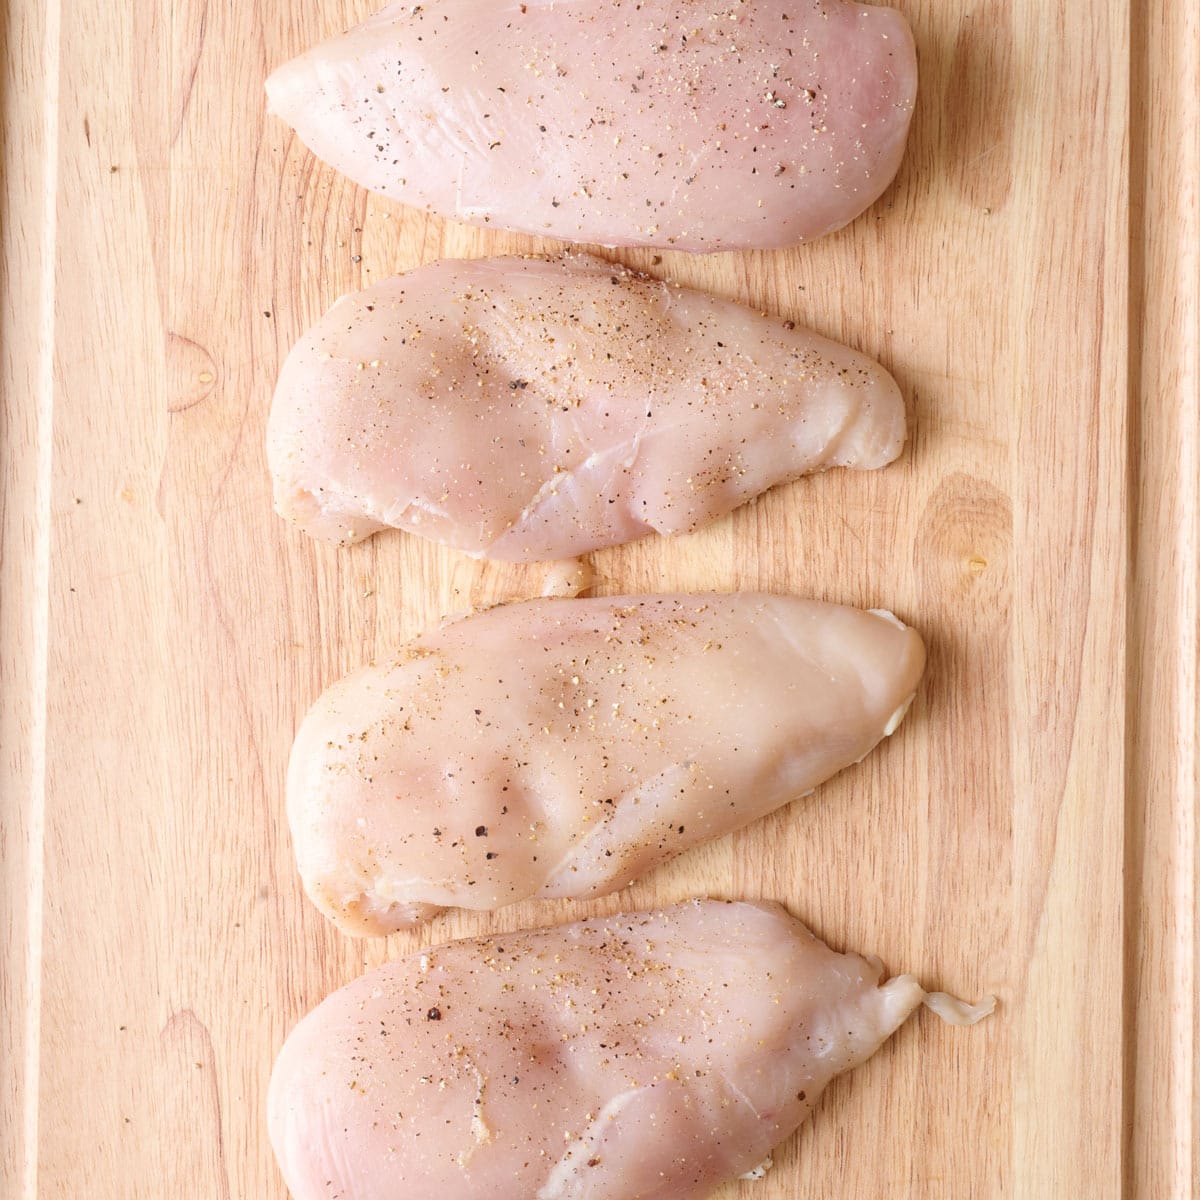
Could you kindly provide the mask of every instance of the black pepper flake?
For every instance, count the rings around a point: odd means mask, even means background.
[[[510,390],[523,390],[527,389],[529,385],[528,381],[521,379],[517,379],[510,381],[509,386]]]
[[[426,1019],[430,1021],[439,1021],[442,1016],[440,1009],[436,1007],[432,1007],[427,1012]]]
[[[475,833],[475,837],[484,837],[488,836],[488,829],[485,825],[476,826]]]

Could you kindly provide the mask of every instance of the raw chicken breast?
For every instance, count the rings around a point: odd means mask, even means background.
[[[278,511],[315,537],[348,543],[393,525],[474,554],[513,562],[565,558],[658,531],[669,535],[692,530],[777,484],[832,466],[879,468],[899,455],[905,436],[904,406],[894,381],[878,364],[843,346],[729,302],[652,280],[590,258],[552,261],[511,259],[437,262],[340,300],[294,348],[282,370],[269,422],[268,449]]]
[[[821,236],[846,224],[878,198],[898,171],[914,106],[918,72],[912,35],[902,15],[889,8],[830,0],[535,0],[427,0],[423,4],[399,3],[279,68],[266,83],[270,106],[319,157],[367,188],[445,217],[581,242],[708,251],[779,247]]]
[[[744,593],[536,601],[497,607],[415,638],[390,660],[350,676],[327,691],[309,712],[296,738],[288,775],[288,811],[300,873],[315,904],[351,935],[385,934],[425,919],[444,906],[490,910],[529,897],[590,897],[614,892],[666,859],[772,812],[863,757],[899,724],[921,678],[925,654],[920,638],[892,616],[788,597]]]
[[[831,1079],[868,1059],[924,1000],[954,1023],[971,1023],[992,1010],[925,994],[912,975],[882,983],[879,961],[833,952],[777,905],[696,901],[657,912],[629,914],[552,929],[456,942],[385,965],[336,992],[295,1027],[276,1062],[267,1104],[271,1140],[294,1200],[702,1200],[719,1183],[756,1168],[807,1116]]]

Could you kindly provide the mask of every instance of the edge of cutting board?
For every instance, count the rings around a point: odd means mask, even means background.
[[[54,136],[58,103],[55,55],[59,0],[0,3],[0,113],[0,397],[0,1195],[31,1200],[37,1195],[37,1117],[41,942],[48,591],[54,268]]]
[[[1131,507],[1129,570],[1125,867],[1124,1190],[1128,1199],[1200,1196],[1197,1076],[1197,858],[1196,809],[1200,786],[1198,663],[1200,555],[1200,121],[1200,11],[1166,1],[1134,6],[1132,17],[1131,140],[1130,425],[1129,468]]]

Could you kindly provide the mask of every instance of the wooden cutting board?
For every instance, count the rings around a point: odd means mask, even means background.
[[[775,491],[703,533],[594,555],[598,592],[760,587],[897,610],[929,638],[929,678],[899,735],[816,795],[595,905],[524,904],[496,915],[443,919],[421,934],[370,945],[344,940],[305,903],[293,868],[281,788],[293,726],[324,684],[449,612],[540,591],[544,569],[488,566],[396,534],[341,553],[292,534],[272,513],[262,442],[272,384],[283,354],[338,294],[433,257],[524,251],[553,245],[441,223],[369,197],[315,162],[263,108],[262,81],[271,66],[366,15],[370,1],[216,3],[211,0],[9,0],[3,11],[3,380],[0,643],[3,825],[0,846],[0,1195],[28,1200],[284,1196],[264,1134],[263,1093],[274,1053],[297,1016],[364,968],[430,940],[705,894],[782,899],[835,946],[861,948],[956,994],[1000,997],[995,1018],[966,1032],[921,1015],[867,1066],[835,1087],[765,1180],[723,1193],[750,1198],[1183,1198],[1197,1194],[1195,1057],[1198,505],[1198,22],[1196,6],[1168,0],[897,0],[916,30],[924,79],[908,159],[884,201],[838,236],[793,252],[700,258],[614,254],[635,266],[784,314],[874,353],[893,369],[911,403],[912,441],[903,461],[879,474],[834,473]]]

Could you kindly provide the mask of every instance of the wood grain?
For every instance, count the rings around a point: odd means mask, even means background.
[[[179,1196],[283,1198],[263,1129],[263,1096],[272,1057],[298,1015],[365,967],[434,939],[706,894],[780,898],[835,945],[872,952],[938,987],[1002,999],[997,1017],[967,1033],[922,1017],[831,1093],[762,1183],[727,1188],[726,1197],[1186,1197],[1197,1193],[1195,1064],[1198,454],[1197,15],[1166,0],[898,0],[918,35],[923,91],[902,175],[880,204],[838,236],[796,251],[706,258],[620,254],[630,264],[785,314],[874,353],[894,370],[912,404],[912,445],[902,462],[879,474],[834,473],[773,492],[705,532],[672,542],[655,539],[593,556],[600,592],[760,587],[897,610],[929,638],[929,679],[899,736],[818,794],[595,905],[524,904],[491,917],[459,915],[381,946],[344,940],[303,901],[283,820],[282,781],[292,731],[308,704],[332,679],[451,611],[540,590],[545,568],[485,565],[396,534],[339,553],[290,533],[272,514],[261,439],[275,371],[295,338],[339,293],[428,259],[554,246],[423,218],[363,193],[318,164],[264,111],[261,83],[270,66],[367,14],[370,0],[222,5],[206,0],[140,0],[60,9],[60,0],[9,0],[4,12],[0,538],[0,868],[2,875],[0,1193],[35,1200]]]

